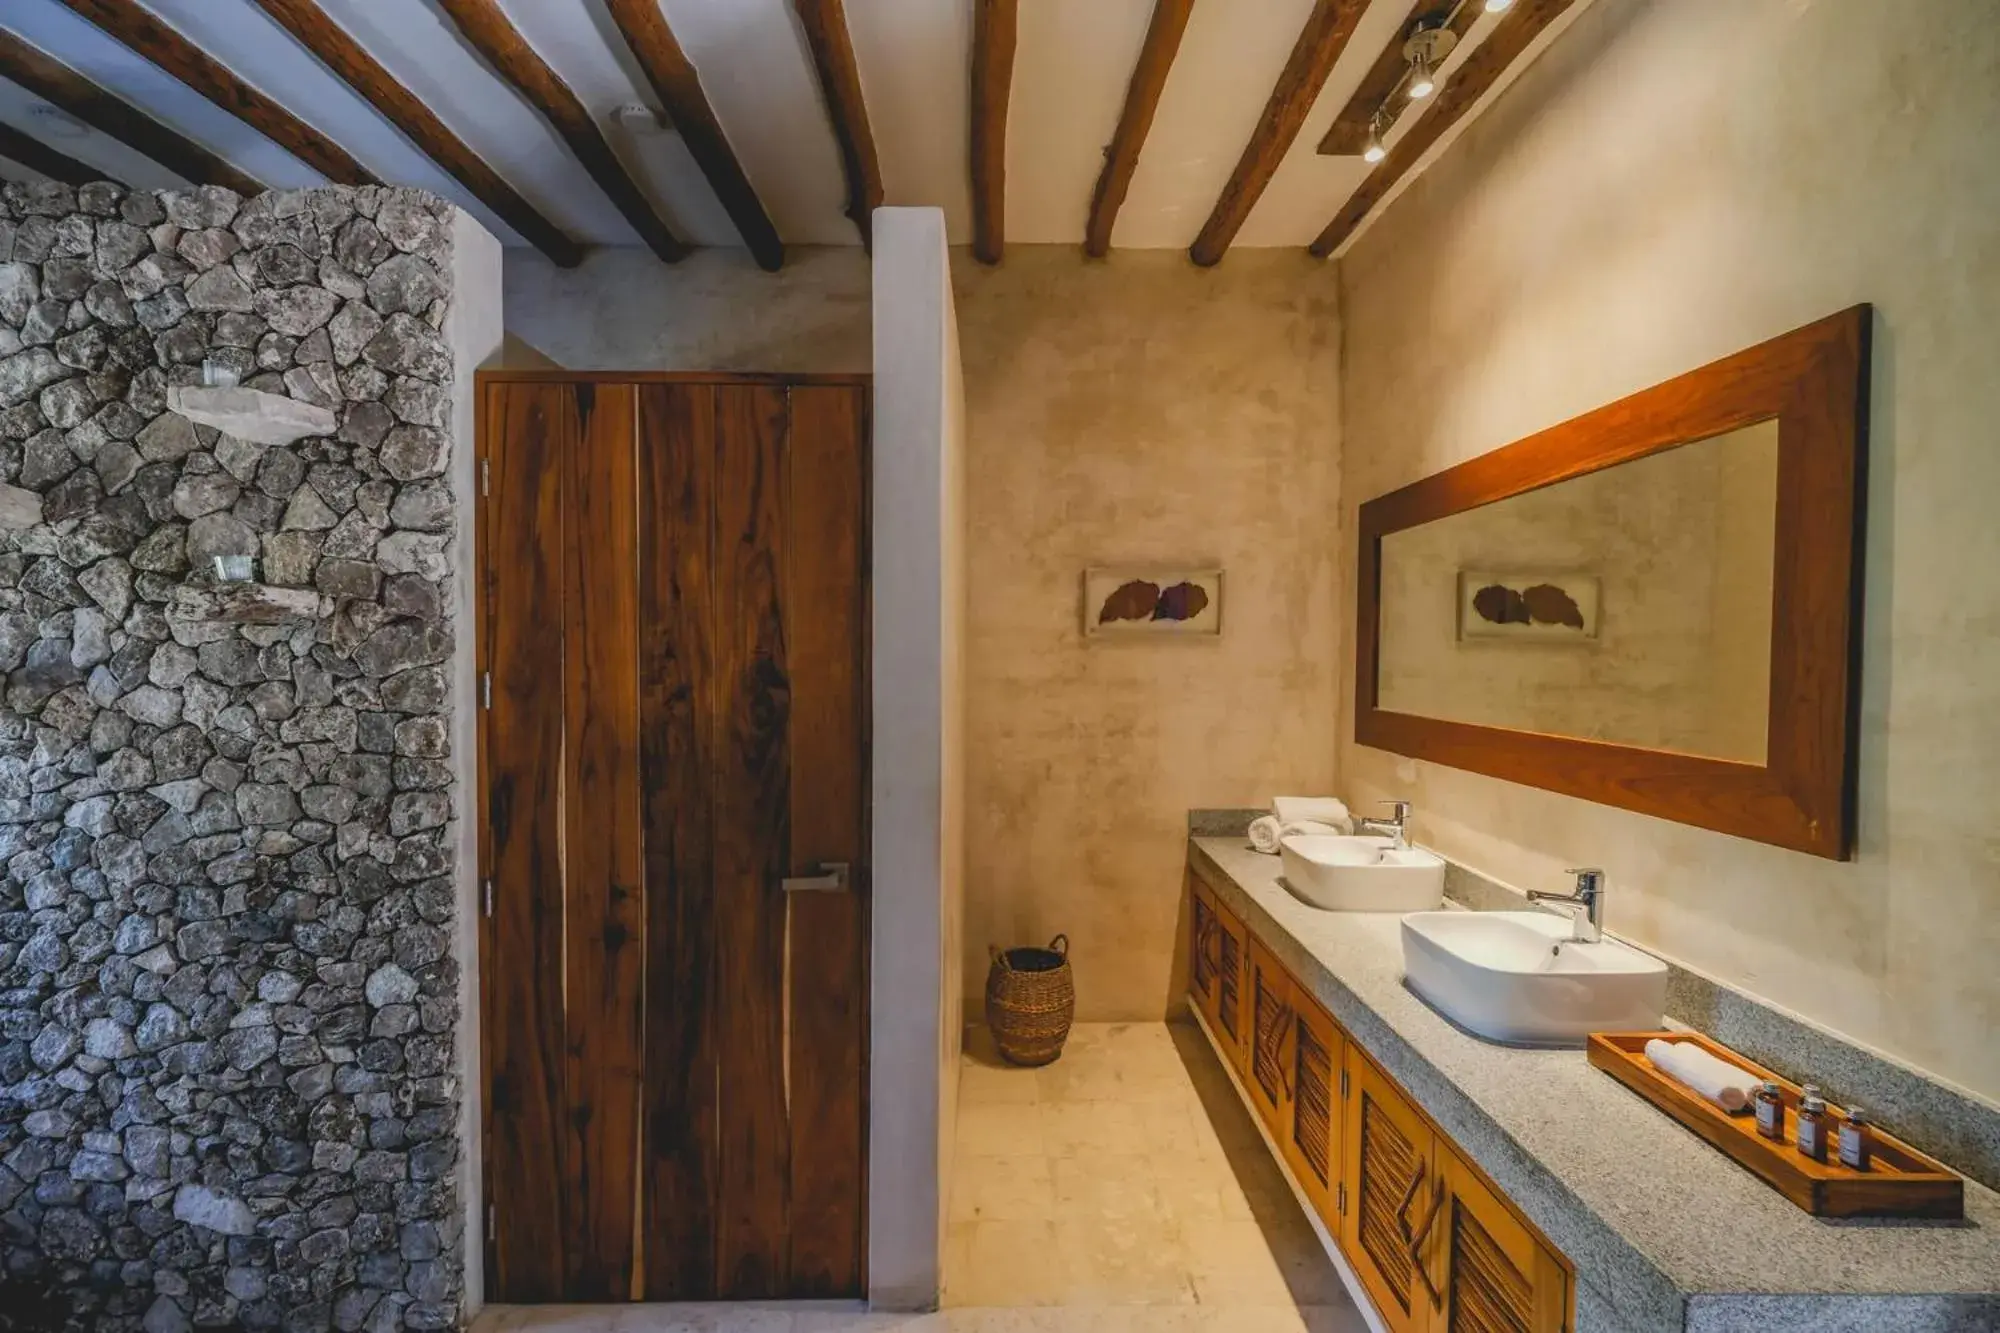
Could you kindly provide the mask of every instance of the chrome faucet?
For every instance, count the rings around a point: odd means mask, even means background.
[[[1604,872],[1598,868],[1574,868],[1566,871],[1576,877],[1576,889],[1567,895],[1531,890],[1527,894],[1529,901],[1583,908],[1583,912],[1570,912],[1573,930],[1572,941],[1597,943],[1601,940],[1604,896]]]
[[[1392,811],[1392,819],[1361,818],[1356,823],[1356,834],[1375,833],[1392,837],[1394,849],[1407,849],[1407,827],[1413,807],[1408,800],[1395,800],[1381,803]]]

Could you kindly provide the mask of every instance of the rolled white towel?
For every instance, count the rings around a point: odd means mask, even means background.
[[[1276,816],[1268,815],[1254,820],[1248,827],[1248,837],[1253,850],[1272,855],[1278,854],[1283,837],[1302,834],[1345,835],[1350,830],[1335,825],[1308,820],[1282,824]]]
[[[1287,825],[1311,821],[1335,826],[1342,834],[1351,833],[1352,827],[1348,809],[1339,799],[1330,797],[1310,797],[1278,796],[1273,799],[1272,810],[1277,819]]]
[[[1749,1109],[1760,1081],[1743,1069],[1718,1058],[1695,1044],[1653,1039],[1646,1044],[1645,1055],[1654,1066],[1732,1115]]]

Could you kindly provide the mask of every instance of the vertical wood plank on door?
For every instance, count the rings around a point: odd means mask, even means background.
[[[564,549],[565,853],[568,889],[567,974],[569,1245],[567,1300],[621,1301],[633,1298],[645,953],[638,766],[637,561],[634,388],[628,385],[575,385],[585,438],[566,457],[570,522]]]
[[[642,1233],[647,1301],[710,1300],[716,1290],[716,945],[713,896],[712,797],[716,723],[710,638],[716,619],[712,595],[715,443],[712,387],[704,384],[642,386],[639,391],[640,558],[639,581],[640,761],[643,792],[647,905],[647,1013],[645,1059],[645,1200]]]
[[[775,1298],[787,1294],[790,1150],[785,1059],[783,991],[786,905],[780,882],[788,870],[791,700],[784,626],[785,390],[768,385],[724,385],[714,389],[717,459],[714,603],[718,611],[713,658],[719,722],[714,780],[714,876],[721,1118],[719,1156],[718,1295],[726,1299]]]
[[[784,607],[792,693],[790,874],[808,874],[828,860],[849,863],[853,888],[847,893],[803,893],[791,901],[790,1021],[791,1135],[790,1288],[793,1298],[859,1296],[863,1289],[867,877],[866,810],[866,564],[862,541],[866,505],[865,394],[860,388],[795,386],[790,392],[788,574]]]
[[[505,384],[486,387],[484,443],[491,481],[481,517],[484,558],[480,606],[483,666],[491,673],[492,706],[484,715],[487,872],[495,903],[484,933],[483,1044],[488,1083],[485,1163],[487,1198],[500,1199],[490,1253],[489,1290],[496,1299],[526,1302],[556,1301],[565,1295],[565,1083],[563,968],[564,909],[558,802],[563,727],[562,640],[550,627],[560,625],[564,594],[563,460],[577,449],[582,434],[572,387],[561,385]]]

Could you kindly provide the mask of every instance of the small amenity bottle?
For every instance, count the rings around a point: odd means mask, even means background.
[[[1826,1103],[1815,1085],[1807,1084],[1802,1089],[1800,1103],[1796,1119],[1796,1147],[1801,1154],[1817,1162],[1825,1162],[1827,1155],[1827,1118]]]
[[[1765,1081],[1754,1095],[1756,1124],[1757,1132],[1765,1138],[1780,1142],[1785,1140],[1785,1106],[1779,1084],[1774,1081]]]
[[[1870,1123],[1862,1107],[1849,1108],[1846,1120],[1838,1131],[1838,1159],[1841,1164],[1857,1171],[1869,1170],[1872,1150],[1872,1133]]]

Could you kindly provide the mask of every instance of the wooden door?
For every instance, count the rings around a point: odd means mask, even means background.
[[[860,1296],[863,1288],[867,900],[866,399],[861,386],[733,382],[509,382],[484,385],[481,651],[493,688],[481,721],[486,814],[481,853],[492,905],[482,953],[488,1095],[489,1282],[495,1299],[532,1302]],[[848,867],[839,890],[788,892],[835,863]]]
[[[1441,1143],[1437,1153],[1443,1204],[1429,1234],[1419,1238],[1425,1263],[1436,1278],[1440,1298],[1433,1303],[1432,1328],[1441,1333],[1563,1333],[1569,1317],[1569,1273],[1555,1251],[1538,1237],[1474,1168]]]
[[[1246,977],[1246,1004],[1250,1017],[1246,1046],[1247,1080],[1251,1097],[1273,1138],[1283,1144],[1293,1096],[1292,1073],[1295,1012],[1292,1005],[1291,984],[1289,975],[1255,936],[1250,936]]]
[[[1342,1177],[1343,1087],[1346,1035],[1317,1002],[1294,982],[1292,1000],[1294,1013],[1291,1042],[1292,1096],[1280,1145],[1292,1173],[1330,1231],[1339,1231],[1337,1196]]]
[[[1339,1234],[1343,1249],[1389,1329],[1402,1333],[1429,1328],[1435,1306],[1426,1284],[1436,1285],[1434,1275],[1418,1262],[1419,1239],[1433,1223],[1441,1198],[1435,1180],[1433,1132],[1411,1102],[1350,1042],[1346,1051],[1352,1101],[1346,1128],[1344,1178],[1349,1198]]]

